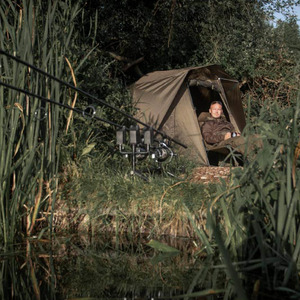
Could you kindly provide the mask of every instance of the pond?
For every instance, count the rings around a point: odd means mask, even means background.
[[[11,248],[6,255],[2,255],[0,276],[2,284],[0,292],[3,299],[39,299],[44,300],[67,299],[173,299],[177,297],[183,299],[223,299],[224,295],[220,289],[224,283],[224,274],[217,269],[211,269],[212,263],[211,258],[206,257],[197,243],[193,239],[164,237],[158,241],[150,241],[144,236],[134,237],[114,237],[100,236],[93,238],[82,236],[72,236],[68,237],[56,237],[51,240],[28,240]],[[217,289],[211,290],[212,285]],[[208,294],[212,295],[207,297],[202,296]]]

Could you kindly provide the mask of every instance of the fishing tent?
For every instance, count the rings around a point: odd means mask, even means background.
[[[162,71],[156,71],[148,74],[140,78],[133,86],[132,93],[134,104],[138,110],[137,117],[142,121],[164,132],[169,136],[188,146],[187,149],[181,149],[181,152],[191,158],[197,159],[201,164],[208,165],[209,163],[207,153],[202,138],[199,124],[197,119],[201,112],[208,112],[209,108],[211,102],[217,100],[223,103],[225,117],[233,124],[237,131],[242,131],[245,126],[245,117],[242,105],[238,81],[231,78],[219,65],[211,65],[200,67],[192,67],[181,69]]]

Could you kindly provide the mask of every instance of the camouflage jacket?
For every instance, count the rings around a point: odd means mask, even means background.
[[[224,140],[225,134],[228,132],[233,132],[235,131],[234,126],[223,117],[217,119],[212,117],[208,117],[205,121],[201,127],[201,131],[204,141],[209,144],[214,144],[219,143]]]

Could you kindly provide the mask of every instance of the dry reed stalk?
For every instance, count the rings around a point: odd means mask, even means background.
[[[299,141],[296,147],[294,154],[293,160],[292,173],[293,187],[296,188],[296,171],[297,161],[300,155],[300,138]]]
[[[176,183],[171,186],[170,186],[166,189],[161,197],[160,202],[160,206],[158,207],[160,207],[159,211],[160,219],[160,223],[162,223],[162,206],[164,205],[162,205],[164,197],[165,197],[168,191],[174,187],[187,182],[188,181],[181,181]]]
[[[77,87],[76,77],[75,76],[74,71],[71,64],[66,56],[65,59],[66,60],[71,72],[72,77],[73,81],[75,87]],[[68,130],[71,120],[73,113],[73,112],[71,109],[69,112],[69,116],[67,120],[66,129],[65,131],[67,134]],[[74,108],[75,106],[78,94],[76,91],[75,94],[71,107]]]

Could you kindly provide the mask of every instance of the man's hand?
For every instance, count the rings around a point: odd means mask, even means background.
[[[224,140],[226,140],[232,137],[232,133],[231,132],[227,132],[224,137]],[[241,136],[241,133],[237,132],[236,135],[237,136]]]
[[[231,132],[227,132],[224,137],[224,140],[226,140],[230,138],[231,138]]]

